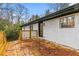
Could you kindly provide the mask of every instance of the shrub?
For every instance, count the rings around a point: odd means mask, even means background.
[[[21,24],[20,23],[14,24],[8,20],[6,19],[7,20],[3,19],[0,19],[0,31],[5,31],[6,35],[7,41],[12,41],[18,39],[19,35],[19,33],[18,33],[21,28],[20,26]]]
[[[18,29],[17,31],[14,27],[10,27],[5,30],[7,41],[10,41],[17,40],[19,36],[19,34]]]

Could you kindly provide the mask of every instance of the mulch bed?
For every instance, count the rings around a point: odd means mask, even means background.
[[[44,39],[28,39],[21,42],[25,44],[21,46],[26,46],[31,50],[34,55],[39,56],[79,56],[79,52],[78,52],[74,49],[60,44],[54,43],[56,42],[51,42]]]

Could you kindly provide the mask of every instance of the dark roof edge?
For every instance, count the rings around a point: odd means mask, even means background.
[[[22,25],[21,27],[26,26],[40,22],[41,22],[52,19],[63,16],[75,13],[79,12],[79,3],[76,4],[71,6],[70,6],[61,10],[55,12],[43,17],[30,22]]]

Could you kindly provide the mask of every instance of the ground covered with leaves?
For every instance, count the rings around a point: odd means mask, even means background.
[[[62,45],[60,44],[56,44],[58,43],[48,41],[44,39],[28,39],[26,40],[22,40],[21,42],[17,41],[9,42],[4,53],[4,55],[9,56],[29,56],[27,55],[32,56],[79,56],[79,52],[76,52],[78,51],[74,49],[67,46]]]

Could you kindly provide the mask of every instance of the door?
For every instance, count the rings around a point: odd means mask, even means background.
[[[38,24],[39,32],[39,37],[43,37],[43,22],[41,22]]]

